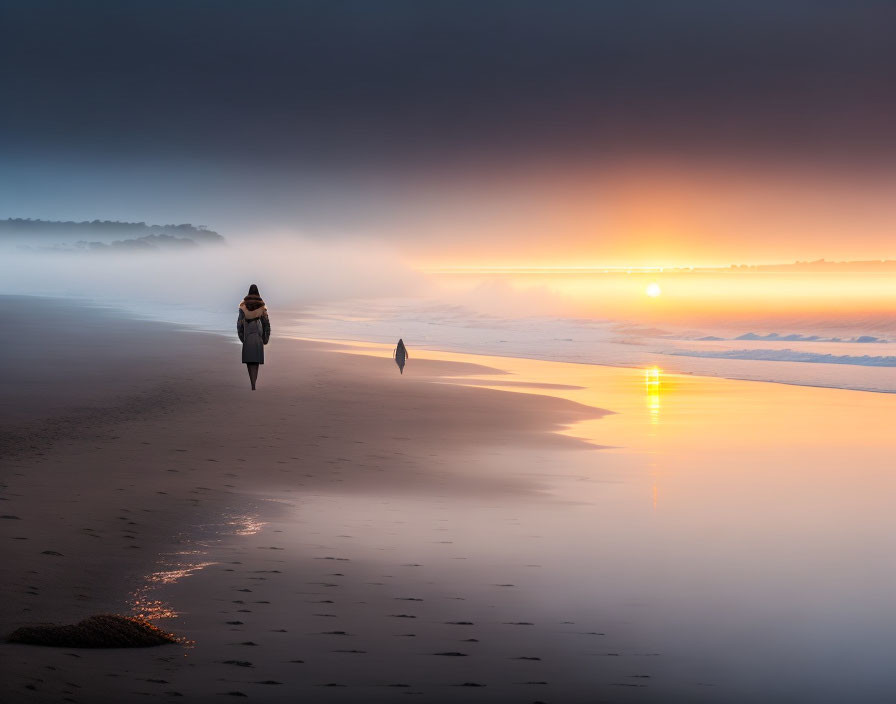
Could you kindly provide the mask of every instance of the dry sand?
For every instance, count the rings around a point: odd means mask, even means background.
[[[8,701],[124,702],[151,697],[213,702],[246,696],[259,701],[613,701],[637,699],[649,680],[645,664],[618,666],[597,614],[568,614],[529,577],[540,565],[527,563],[527,547],[539,537],[519,519],[515,504],[550,502],[544,477],[555,470],[557,453],[601,451],[554,431],[602,412],[558,398],[435,382],[495,370],[462,363],[411,359],[402,377],[390,359],[342,353],[337,345],[274,338],[253,394],[232,341],[157,323],[127,320],[113,312],[42,299],[6,300],[31,312],[20,320],[29,355],[8,348],[1,361],[12,374],[0,408],[2,461],[0,631],[37,623],[72,623],[94,614],[143,612],[194,644],[149,649],[88,651],[3,644],[0,670]]]

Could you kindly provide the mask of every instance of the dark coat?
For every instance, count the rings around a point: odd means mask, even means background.
[[[403,341],[404,340],[400,338],[393,353],[393,357],[400,370],[400,373],[403,374],[403,369],[408,358],[409,358],[409,354]]]
[[[264,306],[251,311],[241,302],[239,310],[237,324],[237,333],[242,344],[242,364],[264,364],[264,347],[269,341],[271,330],[268,314]]]

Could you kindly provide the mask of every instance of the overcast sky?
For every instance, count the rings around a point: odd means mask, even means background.
[[[782,256],[801,251],[824,222],[853,223],[858,208],[863,223],[844,238],[860,242],[854,254],[883,256],[893,214],[886,200],[893,179],[896,45],[896,3],[881,1],[674,1],[370,1],[89,1],[0,0],[0,216],[202,222],[220,229],[298,228],[335,237],[350,231],[407,237],[410,230],[436,248],[453,226],[465,228],[459,239],[513,241],[513,220],[495,225],[493,212],[565,183],[591,183],[600,194],[619,172],[632,182],[684,183],[690,210],[699,194],[716,201],[713,183],[729,194],[747,182],[760,209],[787,184],[800,183],[797,212],[775,216],[793,220],[814,201],[842,197],[850,206],[820,220],[810,212]],[[603,242],[627,233],[618,229],[620,201],[636,211],[637,194],[617,188],[570,240],[571,251],[591,236],[595,257]],[[717,211],[735,212],[716,203],[713,218],[694,215],[707,239],[692,234],[691,249],[721,237],[731,256],[748,256],[762,226],[722,231]],[[648,211],[677,197],[664,187],[642,195]],[[756,257],[768,260],[776,233]],[[519,234],[536,251],[537,233]],[[539,233],[551,224],[546,211],[539,222]],[[591,193],[567,211],[585,208]],[[476,197],[463,188],[476,183]]]

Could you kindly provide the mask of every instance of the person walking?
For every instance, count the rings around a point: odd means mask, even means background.
[[[407,359],[409,358],[409,354],[405,345],[403,339],[399,339],[396,347],[393,353],[393,358],[398,366],[402,375],[403,371]]]
[[[259,365],[264,364],[264,346],[268,344],[271,331],[270,322],[265,304],[259,293],[257,285],[252,284],[247,295],[239,305],[237,324],[237,332],[242,345],[242,361],[247,367],[252,390],[256,389]]]

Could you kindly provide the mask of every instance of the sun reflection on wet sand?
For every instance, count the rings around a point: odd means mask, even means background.
[[[192,564],[168,565],[174,569],[161,570],[150,574],[143,578],[144,585],[132,593],[130,601],[132,614],[145,620],[154,620],[178,617],[178,612],[169,604],[161,600],[148,598],[151,592],[161,585],[171,585],[217,563],[213,562],[201,562]]]
[[[185,558],[193,557],[198,561],[175,560],[159,562],[162,568],[143,577],[141,586],[132,593],[129,600],[132,614],[147,621],[179,617],[179,613],[172,605],[160,599],[150,598],[153,591],[165,586],[172,585],[218,563],[214,561],[201,560],[201,556],[207,556],[209,547],[206,543],[196,543],[198,547],[181,550],[168,554],[169,557]],[[240,514],[235,516],[229,516],[219,523],[203,526],[204,529],[213,531],[216,535],[229,534],[240,536],[249,536],[258,533],[266,524],[253,514]]]
[[[131,611],[133,615],[141,619],[149,621],[176,617],[178,614],[170,605],[160,600],[153,600],[142,598],[139,592],[132,596]]]
[[[655,425],[659,423],[659,419],[661,407],[660,393],[661,389],[661,371],[657,366],[644,370],[646,392],[647,396],[647,403],[651,425]]]
[[[261,531],[266,524],[265,522],[258,520],[258,516],[248,515],[240,515],[226,524],[233,527],[235,534],[241,536],[248,536],[253,535]]]
[[[174,569],[152,573],[147,577],[147,581],[151,583],[172,584],[185,578],[190,576],[196,572],[217,563],[213,562],[204,562],[196,564],[184,565],[180,566]]]

